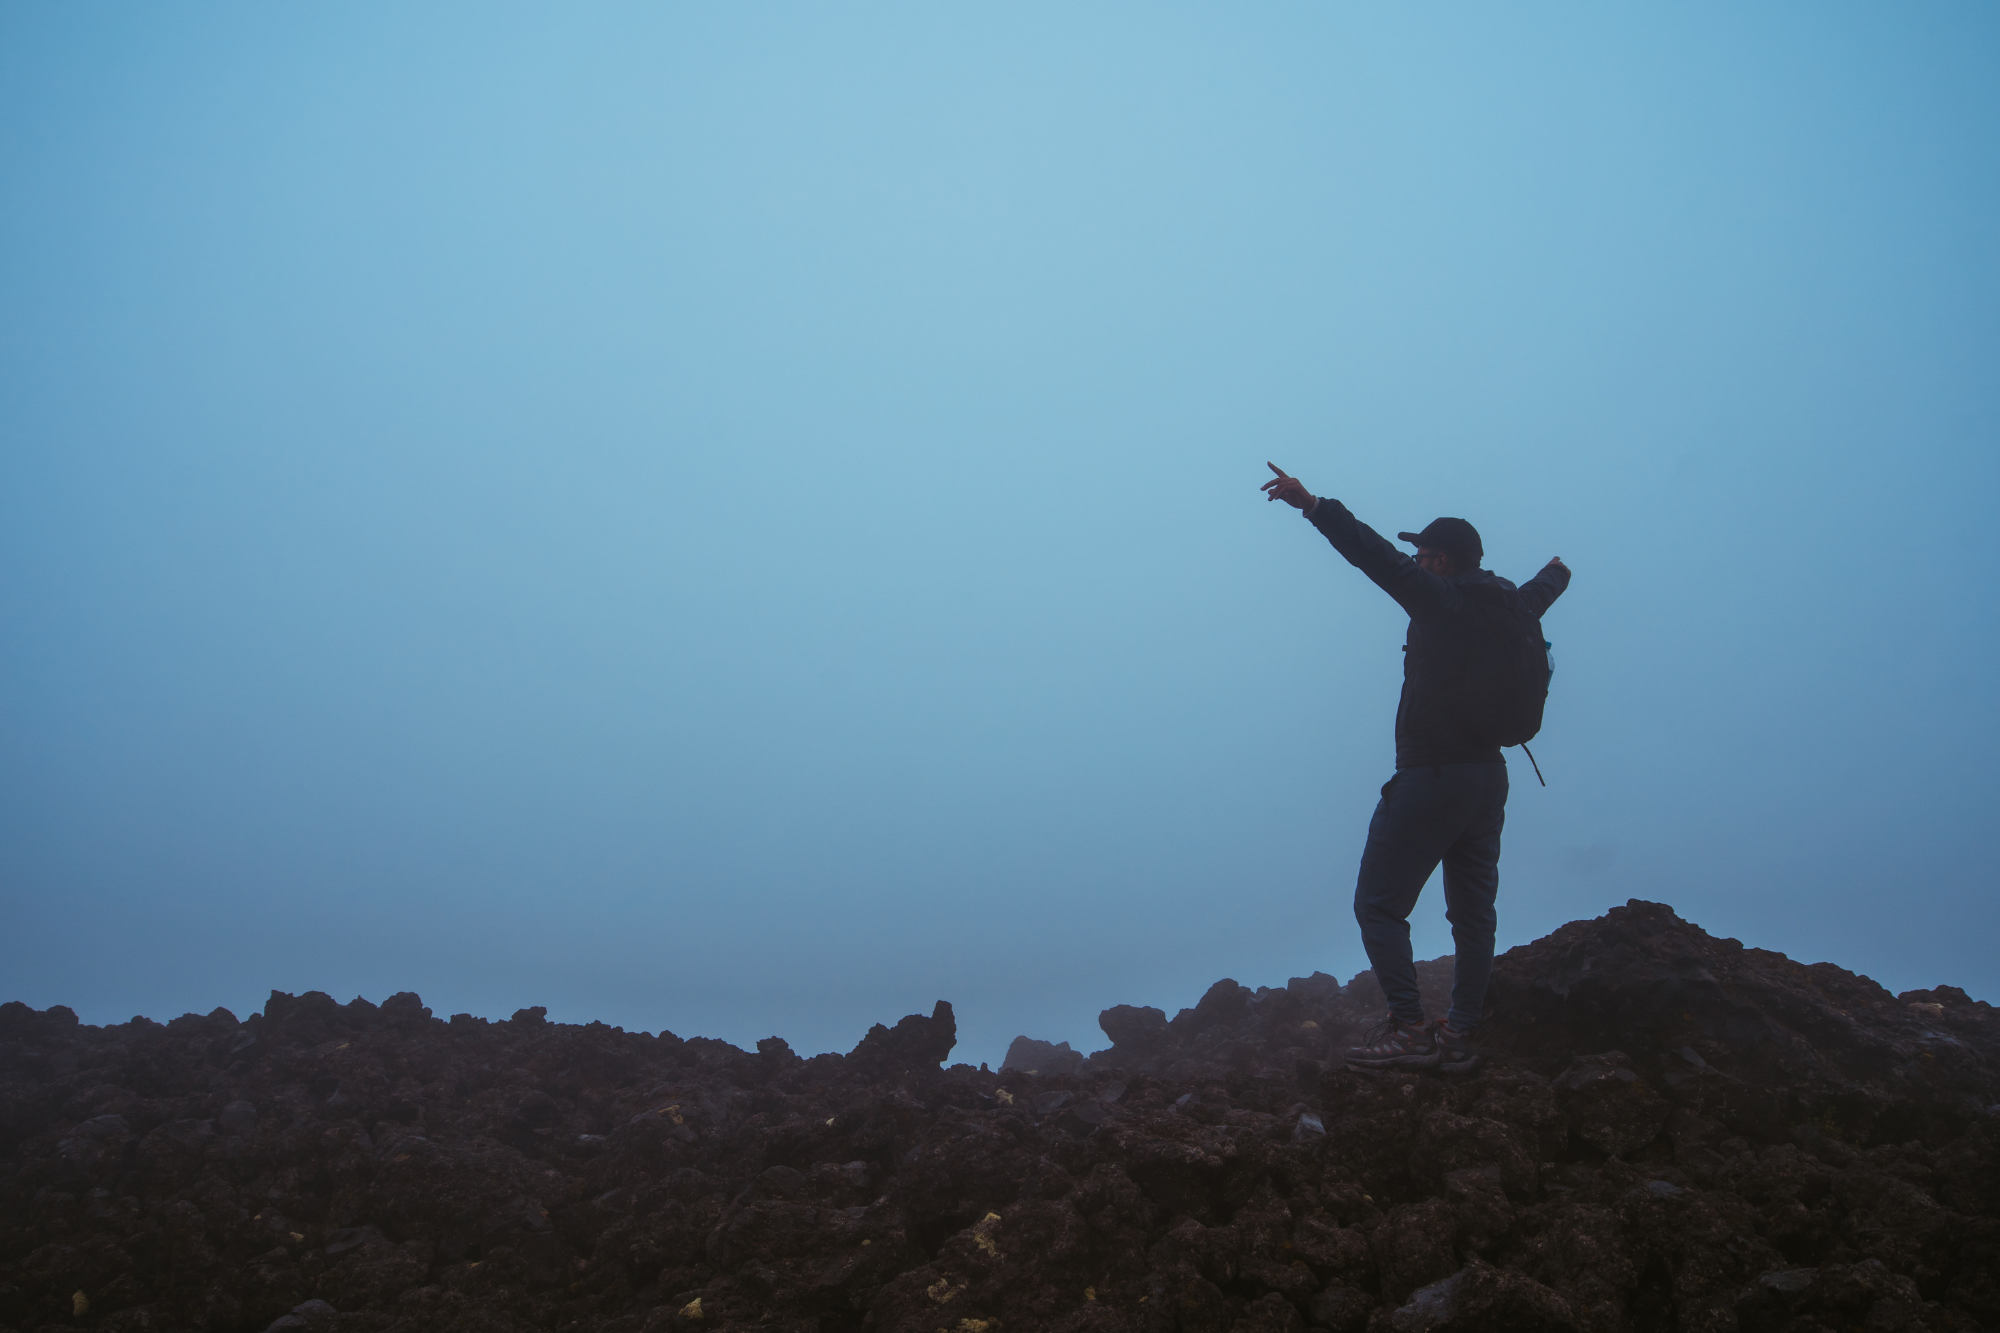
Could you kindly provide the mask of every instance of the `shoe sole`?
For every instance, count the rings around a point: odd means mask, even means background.
[[[1482,1057],[1478,1055],[1473,1055],[1462,1061],[1454,1062],[1447,1062],[1441,1059],[1437,1067],[1439,1072],[1449,1074],[1463,1074],[1470,1073],[1477,1069],[1482,1063]]]
[[[1435,1067],[1441,1058],[1437,1052],[1425,1054],[1415,1054],[1371,1060],[1360,1060],[1349,1056],[1346,1061],[1348,1068],[1363,1071],[1404,1068],[1425,1069]]]

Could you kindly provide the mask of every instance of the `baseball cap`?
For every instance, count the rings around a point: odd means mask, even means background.
[[[1433,521],[1419,533],[1401,532],[1397,534],[1400,540],[1473,560],[1483,558],[1483,546],[1477,530],[1468,522],[1459,518],[1441,517]]]

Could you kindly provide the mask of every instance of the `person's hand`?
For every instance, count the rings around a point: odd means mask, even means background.
[[[1560,569],[1567,573],[1570,572],[1560,557],[1553,557],[1548,563],[1548,568],[1553,568]]]
[[[1281,500],[1303,511],[1315,503],[1315,498],[1299,480],[1287,474],[1273,463],[1267,462],[1267,466],[1276,474],[1276,478],[1263,484],[1260,488],[1267,493],[1267,500]]]

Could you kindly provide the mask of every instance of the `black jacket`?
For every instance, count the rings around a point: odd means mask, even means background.
[[[1412,558],[1361,522],[1338,501],[1321,497],[1306,516],[1338,552],[1398,602],[1411,616],[1405,646],[1405,677],[1395,721],[1396,765],[1398,769],[1448,763],[1501,762],[1500,749],[1474,736],[1456,706],[1456,687],[1463,678],[1472,645],[1465,611],[1472,599],[1517,600],[1538,619],[1569,585],[1570,571],[1552,563],[1520,588],[1482,568],[1441,578],[1420,568]]]

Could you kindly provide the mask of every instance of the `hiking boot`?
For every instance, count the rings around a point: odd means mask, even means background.
[[[1439,1062],[1439,1049],[1433,1025],[1427,1021],[1413,1026],[1391,1014],[1367,1033],[1360,1044],[1347,1050],[1346,1061],[1349,1067],[1359,1069],[1425,1068],[1434,1067]]]
[[[1441,1020],[1434,1026],[1439,1054],[1437,1066],[1440,1072],[1457,1074],[1471,1072],[1479,1065],[1481,1058],[1473,1043],[1471,1030],[1454,1030],[1447,1020]]]

